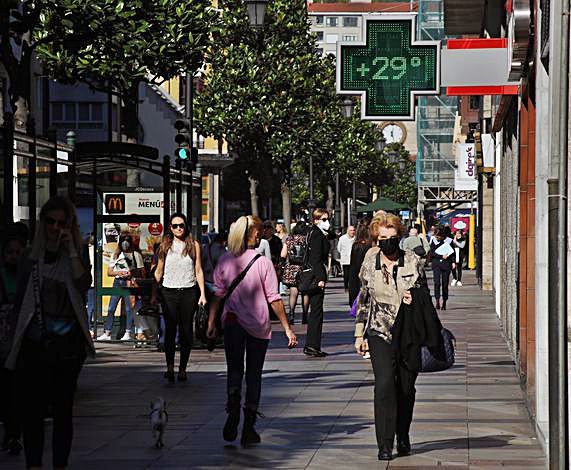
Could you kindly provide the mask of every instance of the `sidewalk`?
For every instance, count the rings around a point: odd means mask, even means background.
[[[477,289],[473,273],[467,272],[465,287],[451,289],[448,311],[440,313],[442,321],[457,336],[457,362],[454,368],[445,372],[420,376],[417,385],[417,399],[411,437],[413,456],[393,460],[388,464],[377,461],[372,408],[373,378],[370,363],[353,353],[352,320],[347,315],[346,297],[338,280],[332,282],[326,296],[326,318],[323,349],[332,354],[324,360],[305,358],[300,349],[289,351],[281,331],[275,333],[265,366],[261,409],[267,418],[258,421],[263,443],[255,448],[245,450],[222,441],[221,431],[225,418],[225,366],[223,352],[192,351],[190,380],[187,385],[166,386],[162,378],[163,356],[153,350],[135,350],[125,345],[100,344],[98,358],[86,366],[81,376],[77,402],[74,449],[70,469],[90,470],[245,468],[332,469],[384,468],[479,468],[546,469],[546,462],[528,417],[518,379],[493,310],[492,297]],[[150,401],[159,395],[167,400],[170,421],[163,450],[153,448],[148,416]],[[23,468],[23,458],[11,459],[1,454],[0,469]],[[50,463],[47,442],[45,463]]]

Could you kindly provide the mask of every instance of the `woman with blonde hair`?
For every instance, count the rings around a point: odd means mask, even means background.
[[[222,435],[226,441],[234,441],[237,437],[240,414],[242,382],[245,372],[246,380],[246,397],[244,405],[244,423],[242,431],[241,442],[244,447],[262,441],[254,428],[260,400],[262,371],[266,353],[271,337],[271,326],[268,307],[269,304],[284,328],[289,348],[297,346],[297,339],[287,319],[283,302],[278,290],[278,280],[271,260],[256,253],[255,248],[259,243],[263,228],[262,222],[257,216],[241,216],[231,227],[228,239],[228,252],[220,258],[214,272],[214,280],[216,288],[215,298],[211,305],[208,323],[208,338],[215,338],[218,307],[222,308],[221,322],[223,326],[224,342],[227,367],[227,401],[226,410],[228,414]]]
[[[420,365],[420,346],[425,344],[440,357],[444,355],[441,333],[442,328],[431,301],[427,286],[421,259],[411,251],[402,252],[399,247],[400,239],[405,229],[399,217],[391,214],[381,214],[374,217],[370,226],[371,239],[378,245],[367,251],[360,273],[362,286],[359,297],[355,330],[355,348],[359,354],[365,355],[369,350],[375,378],[374,401],[375,426],[379,460],[391,460],[396,433],[398,456],[408,455],[411,450],[409,435],[415,398],[415,383]],[[425,333],[421,338],[417,332],[421,330]]]
[[[73,403],[78,377],[86,356],[95,352],[89,329],[86,307],[86,294],[91,285],[91,276],[88,263],[81,259],[82,243],[75,208],[68,199],[58,196],[51,199],[41,208],[38,227],[31,252],[22,262],[14,307],[17,317],[12,347],[6,362],[7,369],[15,369],[19,380],[25,455],[27,468],[41,468],[44,443],[44,420],[46,408],[51,405],[53,412],[53,468],[67,468],[73,434]]]

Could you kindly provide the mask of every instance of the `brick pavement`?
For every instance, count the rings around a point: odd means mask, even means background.
[[[355,355],[352,348],[352,322],[347,315],[346,298],[338,281],[334,280],[326,295],[326,321],[324,329],[324,349],[332,354],[326,360],[305,358],[300,350],[287,350],[283,336],[278,330],[274,336],[264,370],[262,409],[267,418],[258,421],[263,443],[255,448],[245,450],[222,441],[221,430],[225,418],[224,407],[225,369],[223,352],[192,351],[190,382],[185,385],[168,386],[162,381],[163,356],[152,350],[135,350],[125,345],[100,344],[98,358],[87,365],[81,375],[76,410],[76,431],[71,468],[85,470],[180,469],[239,468],[335,469],[374,468],[427,469],[441,467],[483,469],[487,468],[546,469],[544,454],[536,439],[528,417],[516,372],[493,311],[493,298],[477,289],[473,273],[467,273],[464,288],[452,288],[448,311],[441,313],[442,322],[457,335],[457,365],[448,371],[420,376],[417,385],[417,401],[412,429],[413,456],[396,459],[389,464],[377,462],[372,413],[373,378],[370,363]],[[149,401],[158,396],[167,399],[170,420],[163,450],[153,448],[148,420]],[[0,469],[23,469],[23,459],[0,455]],[[50,462],[48,445],[44,462]]]

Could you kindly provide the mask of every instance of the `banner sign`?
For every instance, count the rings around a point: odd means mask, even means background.
[[[361,118],[367,120],[415,120],[415,95],[438,95],[440,91],[440,41],[416,41],[416,14],[381,14],[381,15],[364,15],[363,25],[365,42],[338,43],[337,66],[337,94],[361,95]]]
[[[460,191],[473,191],[478,189],[476,158],[476,149],[474,143],[458,144],[457,147],[457,168],[455,172],[455,190]]]

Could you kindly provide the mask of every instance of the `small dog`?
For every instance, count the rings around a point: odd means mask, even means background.
[[[150,413],[150,420],[153,437],[155,441],[155,447],[159,449],[164,447],[163,437],[168,423],[168,414],[166,408],[166,403],[162,398],[158,398],[150,403],[151,412]]]

